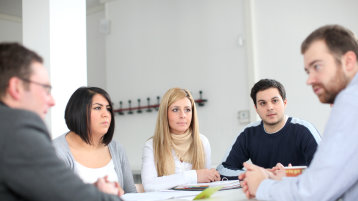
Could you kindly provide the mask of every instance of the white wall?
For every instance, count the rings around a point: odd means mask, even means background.
[[[276,0],[272,1],[260,0],[254,0],[254,13],[255,19],[254,26],[256,31],[255,36],[256,44],[255,49],[258,74],[258,78],[270,77],[281,81],[286,88],[288,99],[287,114],[295,116],[309,121],[315,125],[322,133],[330,110],[328,105],[321,104],[311,88],[305,84],[307,76],[304,71],[303,58],[300,52],[300,47],[301,43],[314,29],[327,24],[340,24],[349,28],[358,35],[358,26],[357,22],[358,16],[356,9],[358,6],[358,1],[350,0],[336,1],[318,0],[314,1],[306,0],[294,1]]]
[[[64,109],[69,97],[77,87],[86,85],[87,81],[86,54],[86,36],[85,3],[83,0],[69,1],[51,1],[49,6],[47,0],[30,2],[28,1],[21,2],[15,1],[5,1],[1,3],[0,16],[0,42],[6,41],[19,42],[39,53],[44,59],[45,66],[48,67],[53,87],[52,93],[55,99],[56,105],[49,113],[45,119],[53,138],[63,133],[68,130],[63,117]],[[13,11],[8,14],[1,13],[5,11]],[[53,26],[48,27],[51,20]],[[22,12],[23,19],[18,15]],[[4,9],[7,5],[9,9]],[[59,47],[64,48],[59,51]],[[72,45],[69,49],[68,44]],[[48,35],[51,31],[51,37]],[[67,80],[63,79],[66,76]]]
[[[87,57],[86,52],[87,48],[86,33],[86,2],[82,0],[38,0],[34,1],[22,1],[23,31],[23,39],[24,45],[37,52],[44,58],[44,65],[48,68],[52,86],[53,86],[52,94],[56,103],[47,117],[47,121],[53,139],[68,131],[64,118],[64,113],[65,107],[71,95],[78,87],[87,85]]]
[[[91,13],[87,15],[87,80],[89,86],[95,86],[100,87],[106,89],[106,72],[105,57],[106,51],[105,44],[105,40],[106,34],[100,33],[99,28],[100,19],[104,19],[105,15],[103,10],[99,10],[99,11]]]
[[[3,14],[0,14],[0,42],[20,42],[21,44],[22,38],[22,29],[21,18],[16,17]]]
[[[128,98],[135,102],[137,98],[142,98],[142,103],[147,96],[153,100],[157,95],[162,95],[168,88],[177,86],[190,89],[193,93],[194,98],[198,98],[198,90],[204,90],[204,97],[209,100],[207,105],[198,109],[201,132],[209,138],[213,151],[212,160],[214,165],[218,164],[238,133],[245,126],[238,123],[237,112],[252,107],[249,92],[251,88],[250,79],[270,78],[277,79],[285,85],[288,96],[287,114],[310,121],[322,132],[329,113],[329,107],[320,103],[310,88],[305,83],[306,76],[303,69],[303,59],[300,53],[300,44],[307,35],[317,27],[330,23],[338,23],[348,27],[358,34],[358,24],[354,21],[358,18],[358,14],[354,9],[358,6],[355,0],[333,1],[315,0],[290,1],[278,0],[271,1],[259,0],[192,1],[175,0],[171,1],[155,0],[151,1],[139,0],[117,0],[108,3],[106,12],[111,22],[111,33],[105,37],[106,58],[100,62],[106,65],[107,72],[105,85],[117,107],[120,100],[127,102]],[[116,116],[116,126],[115,138],[124,145],[134,169],[140,169],[142,148],[144,141],[152,136],[156,119],[155,113]],[[245,23],[252,27],[253,48],[247,46],[246,28]],[[243,48],[236,45],[238,34],[245,39]],[[243,15],[250,10],[252,15]],[[244,5],[251,4],[251,10]],[[253,58],[253,64],[247,61]],[[253,57],[248,59],[247,54]],[[248,52],[252,48],[254,52]],[[89,86],[93,83],[89,80]]]
[[[204,90],[204,97],[209,100],[207,105],[198,109],[201,132],[208,136],[213,150],[213,165],[218,164],[225,151],[243,125],[239,124],[237,118],[237,111],[247,109],[252,106],[249,96],[248,71],[256,66],[258,78],[270,77],[280,81],[285,85],[288,95],[288,103],[287,114],[311,121],[322,133],[329,111],[329,107],[321,104],[312,92],[311,88],[305,85],[306,76],[303,70],[303,60],[300,54],[300,43],[314,29],[325,24],[338,23],[348,27],[358,34],[357,13],[358,2],[353,0],[332,1],[322,0],[311,1],[307,0],[293,1],[275,0],[271,1],[261,0],[204,1],[174,0],[170,1],[150,0],[118,0],[109,2],[107,11],[112,25],[110,35],[101,35],[98,31],[98,22],[105,16],[104,12],[93,13],[87,17],[88,67],[88,85],[103,87],[109,91],[118,108],[118,100],[124,100],[151,97],[152,101],[158,95],[162,95],[168,88],[176,86],[190,89],[193,93],[194,97],[198,98],[198,90]],[[117,125],[115,138],[124,145],[134,169],[139,169],[143,142],[153,134],[156,113],[145,113],[115,117]],[[244,1],[252,1],[252,20],[254,47],[254,66],[248,66],[247,57],[247,46],[241,47],[236,46],[237,35],[241,35],[246,39],[244,22],[252,22],[243,15]],[[0,18],[0,41],[21,41],[22,35],[21,21]]]
[[[226,148],[230,146],[236,134],[242,127],[237,121],[237,110],[248,109],[249,105],[247,79],[247,69],[245,53],[245,47],[237,46],[237,39],[239,35],[244,37],[243,1],[232,0],[218,1],[212,1],[202,0],[198,1],[184,0],[164,1],[160,0],[154,1],[139,0],[133,1],[111,1],[108,5],[108,17],[111,21],[111,32],[106,38],[107,88],[118,108],[118,101],[122,100],[126,102],[130,99],[135,102],[139,97],[144,101],[149,96],[152,100],[152,104],[156,96],[161,96],[171,87],[188,88],[193,94],[194,98],[199,98],[198,90],[203,90],[204,98],[208,99],[208,103],[203,107],[198,108],[200,131],[208,137],[212,145],[212,153],[213,164],[218,164],[224,154]],[[145,113],[121,116],[116,116],[117,127],[115,133],[115,138],[125,146],[134,169],[140,169],[142,149],[145,141],[153,135],[156,118],[156,113]]]

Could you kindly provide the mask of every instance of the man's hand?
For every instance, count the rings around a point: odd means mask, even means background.
[[[253,164],[250,164],[245,162],[243,165],[245,167],[247,171],[239,176],[239,179],[242,180],[241,184],[244,192],[249,199],[255,197],[257,189],[260,184],[264,179],[268,179],[269,177],[268,171],[263,168],[260,167]]]
[[[249,191],[248,190],[248,186],[246,181],[245,180],[246,176],[246,172],[245,172],[241,174],[240,174],[238,178],[240,180],[240,184],[242,188],[243,192],[244,192],[248,199],[254,198],[255,196],[250,195]]]
[[[286,176],[286,172],[285,168],[281,163],[277,163],[276,166],[271,169],[269,169],[267,170],[269,175],[269,178],[272,179],[277,180],[281,180],[283,176],[284,177]],[[290,165],[289,163],[289,167],[292,167],[291,163]]]
[[[200,183],[205,183],[209,182],[220,181],[220,175],[216,169],[212,168],[213,169],[204,169],[196,170],[197,176],[197,182]]]
[[[108,180],[108,176],[103,177],[105,178],[99,178],[94,184],[99,190],[105,193],[121,196],[124,194],[124,191],[118,183],[119,182],[111,182]]]

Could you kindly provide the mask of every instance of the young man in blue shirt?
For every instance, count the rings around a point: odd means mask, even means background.
[[[229,179],[238,179],[238,175],[243,172],[243,162],[250,159],[253,163],[266,168],[271,168],[280,163],[286,166],[290,164],[295,166],[302,165],[309,166],[320,140],[320,135],[313,125],[306,121],[296,118],[286,116],[284,112],[287,104],[286,93],[282,84],[276,80],[268,79],[262,79],[254,85],[251,91],[251,97],[255,105],[255,108],[262,120],[248,124],[238,136],[221,165],[217,168],[222,177]]]

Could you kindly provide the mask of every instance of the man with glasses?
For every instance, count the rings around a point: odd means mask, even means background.
[[[16,43],[0,43],[0,154],[0,200],[25,200],[50,201],[109,200],[119,200],[117,184],[109,182],[104,178],[97,181],[95,185],[85,184],[70,170],[65,167],[64,163],[57,158],[55,151],[52,145],[48,131],[43,121],[48,111],[55,103],[51,93],[51,87],[47,71],[43,64],[42,58],[34,52]],[[102,193],[98,189],[102,191],[107,193]]]
[[[43,87],[45,89],[49,95],[51,94],[52,86],[48,84],[43,84],[38,82],[32,81],[28,79],[22,78],[20,78],[22,81],[30,83],[36,84]]]

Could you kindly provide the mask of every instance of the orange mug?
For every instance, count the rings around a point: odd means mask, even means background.
[[[289,177],[295,177],[301,174],[302,174],[302,172],[308,167],[306,166],[293,166],[289,167],[285,167],[286,176]]]

